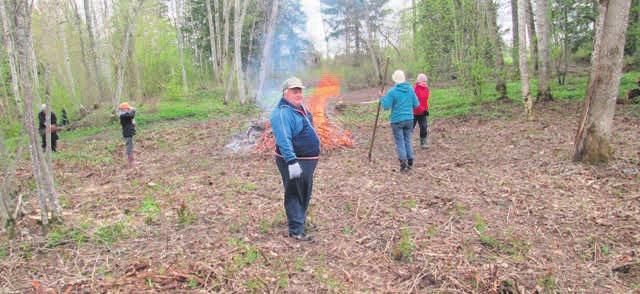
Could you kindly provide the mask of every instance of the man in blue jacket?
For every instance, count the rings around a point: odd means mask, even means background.
[[[396,70],[391,77],[396,85],[389,90],[386,96],[381,97],[381,105],[386,110],[391,109],[390,120],[397,152],[400,163],[400,172],[406,172],[410,170],[414,162],[412,142],[413,119],[413,109],[419,107],[419,102],[412,87],[406,80],[404,72],[400,70]]]
[[[305,222],[313,185],[313,178],[320,152],[320,142],[312,122],[312,115],[303,105],[303,98],[302,89],[305,88],[301,80],[295,77],[291,77],[282,84],[283,96],[271,113],[270,121],[276,144],[276,164],[281,175],[284,188],[284,204],[287,217],[290,237],[300,241],[311,241],[310,237],[305,234]]]

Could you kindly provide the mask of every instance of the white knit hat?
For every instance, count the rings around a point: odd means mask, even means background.
[[[393,73],[392,78],[392,79],[395,83],[399,84],[400,83],[404,83],[406,80],[404,72],[401,70],[397,70]]]

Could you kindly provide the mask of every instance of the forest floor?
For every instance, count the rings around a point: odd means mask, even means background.
[[[15,238],[9,241],[3,233],[0,251],[0,292],[54,291],[58,293],[93,292],[126,293],[155,292],[392,292],[499,293],[566,292],[621,293],[640,291],[640,113],[637,105],[618,106],[614,126],[615,158],[606,167],[572,163],[573,141],[582,104],[575,100],[562,100],[539,105],[536,121],[523,120],[521,104],[513,102],[482,104],[482,111],[463,117],[433,119],[430,126],[430,150],[416,150],[416,164],[409,174],[399,173],[389,123],[380,123],[371,164],[367,161],[368,143],[372,130],[371,121],[349,119],[370,114],[373,105],[349,104],[333,114],[354,134],[355,148],[324,152],[317,169],[309,216],[309,231],[315,242],[297,242],[287,237],[281,182],[272,155],[233,154],[226,147],[232,135],[247,130],[248,118],[237,116],[202,121],[185,120],[157,123],[139,131],[136,141],[137,168],[125,170],[119,131],[109,130],[93,136],[63,140],[55,161],[56,178],[64,209],[64,223],[51,228],[47,237],[42,237],[36,197],[27,197],[24,209],[27,215],[19,221]],[[18,177],[23,185],[32,185],[27,161],[19,165]]]

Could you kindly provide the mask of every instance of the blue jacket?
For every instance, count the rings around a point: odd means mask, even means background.
[[[411,85],[407,82],[403,83],[397,84],[388,91],[386,96],[381,97],[381,104],[384,109],[387,110],[391,108],[390,121],[392,123],[408,120],[413,120],[413,109],[419,107],[419,102]]]
[[[313,157],[319,156],[320,150],[320,142],[312,123],[312,114],[302,107],[297,108],[282,98],[272,112],[270,117],[270,121],[276,144],[276,153],[282,156],[289,165],[296,162],[298,158]]]

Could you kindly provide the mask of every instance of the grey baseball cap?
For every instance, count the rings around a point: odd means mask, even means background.
[[[289,78],[283,82],[282,86],[282,90],[284,91],[288,89],[295,88],[300,88],[304,89],[305,87],[300,79],[296,77],[291,77]]]

